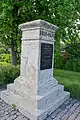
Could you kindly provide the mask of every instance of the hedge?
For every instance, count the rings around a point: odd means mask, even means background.
[[[13,83],[16,77],[17,78],[18,77],[20,73],[20,69],[19,66],[16,67],[9,64],[7,65],[8,64],[4,65],[5,64],[1,65],[0,63],[0,84],[6,84]]]

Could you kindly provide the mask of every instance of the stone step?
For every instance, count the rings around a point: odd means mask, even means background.
[[[37,99],[43,99],[41,98],[45,97],[54,92],[54,94],[57,94],[54,96],[58,96],[59,92],[60,92],[64,90],[64,86],[59,84],[56,86],[51,89],[53,90],[51,90],[46,93],[45,92],[45,96],[44,94],[40,95],[37,94],[37,93],[33,95],[33,94],[29,94],[31,93],[28,91],[27,92],[27,87],[26,90],[24,86],[18,87],[17,84],[9,84],[7,87],[8,92],[9,91],[13,91],[18,92],[22,94],[24,94],[28,96],[29,95],[30,96],[31,95],[31,97],[32,99],[36,99],[37,96]]]
[[[31,113],[24,108],[25,107],[20,107],[19,109],[24,115],[29,117],[30,119],[31,120],[43,120],[49,115],[53,112],[59,107],[61,106],[59,105],[62,105],[65,101],[69,99],[70,95],[70,93],[68,92],[64,92],[64,94],[58,99],[45,109],[44,110],[42,109],[38,109],[38,111],[34,112]]]
[[[60,92],[64,90],[64,86],[63,85],[59,85],[59,83],[57,86],[53,87],[51,91],[47,91],[49,92],[45,93],[45,96],[44,94],[42,95],[38,95],[37,93],[33,95],[31,93],[31,98],[35,99],[36,95],[38,100],[39,99],[43,97],[44,95],[44,97],[52,93],[53,92],[57,93],[56,94],[56,97],[59,93]],[[24,88],[24,86],[18,87],[17,85],[13,84],[9,84],[7,87],[8,90],[11,91],[16,91],[23,94],[24,92],[25,95],[29,95],[30,97],[30,93],[28,93],[27,89]]]
[[[40,110],[40,112],[38,116],[40,116],[39,119],[40,120],[42,120],[46,118],[46,115],[49,115],[54,111],[62,104],[68,99],[69,99],[70,95],[70,93],[68,92],[64,92],[58,99],[49,106],[48,107],[48,108],[44,110]]]
[[[37,101],[35,101],[32,99],[31,99],[27,96],[26,95],[26,100],[24,96],[20,96],[19,94],[15,94],[15,93],[11,91],[5,90],[4,92],[3,90],[0,94],[1,99],[3,100],[7,103],[9,103],[12,107],[12,104],[16,105],[16,108],[18,108],[22,106],[24,106],[25,109],[26,107],[26,110],[30,111],[28,112],[32,111],[36,112],[37,106]],[[22,104],[23,102],[23,105]]]
[[[31,95],[35,94],[44,95],[50,91],[52,91],[53,87],[57,86],[58,84],[57,80],[54,78],[53,77],[48,80],[42,80],[44,81],[48,81],[46,82],[41,83],[43,84],[36,83],[36,85],[34,89],[35,90],[31,90],[30,86],[29,85],[26,81],[25,78],[24,78],[20,76],[19,75],[19,79],[17,78],[14,82],[15,86],[17,86],[17,88],[22,88],[23,90],[25,86],[26,92],[27,94],[28,92],[30,96],[31,93]],[[9,84],[7,87],[7,89],[9,85],[10,86]],[[36,88],[36,86],[37,86],[37,87]]]
[[[14,79],[14,86],[18,86],[16,87],[19,88],[24,89],[24,92],[26,89],[26,94],[28,94],[34,96],[37,92],[36,88],[37,89],[36,83],[34,87],[33,85],[33,89],[32,87],[27,81],[24,77],[19,76],[18,79],[17,77],[15,81]],[[8,89],[8,86],[12,86],[10,85],[7,86]]]
[[[27,94],[29,91],[29,94],[33,94],[31,95],[38,93],[36,94],[43,95],[44,95],[50,91],[52,91],[53,87],[57,86],[58,85],[58,81],[53,77],[51,77],[51,78],[47,80],[42,80],[47,82],[37,83],[36,83],[34,91],[33,89],[32,91],[28,83],[25,81],[28,81],[24,79],[26,78],[19,76],[14,82],[15,86],[19,87],[17,88],[21,87],[19,88],[23,87],[24,89],[24,86],[27,91],[26,90]],[[36,90],[37,88],[37,92]],[[8,84],[8,86],[9,86],[9,85]]]
[[[38,85],[38,94],[41,95],[45,95],[45,93],[49,93],[47,92],[52,91],[53,87],[57,86],[58,84],[58,82],[55,78],[51,77],[51,78],[47,80],[42,80],[45,81],[39,84]]]
[[[20,109],[20,110],[23,114],[27,116],[28,113],[28,118],[30,113],[30,116],[32,118],[35,118],[31,120],[38,120],[35,116],[41,117],[38,119],[40,120],[44,120],[42,119],[47,117],[46,116],[53,112],[55,110],[67,99],[68,99],[70,94],[67,92],[62,92],[62,94],[57,98],[59,99],[57,99],[48,105],[46,104],[45,103],[46,107],[44,107],[44,103],[40,103],[38,104],[43,104],[43,105],[42,109],[40,106],[40,110],[39,108],[37,112],[38,102],[39,101],[33,101],[35,100],[31,99],[27,96],[25,97],[24,95],[22,96],[19,95],[14,93],[14,92],[6,90],[4,91],[2,91],[0,95],[1,98],[8,103],[12,105],[13,104],[17,105],[16,106],[16,108]],[[43,100],[42,99],[41,96],[39,99]],[[31,115],[31,112],[33,114]],[[34,116],[32,117],[31,116],[32,116]]]
[[[49,83],[44,85],[43,85],[38,88],[38,95],[41,95],[42,96],[48,93],[48,92],[53,90],[53,88],[54,88],[59,84]]]
[[[33,104],[34,102],[33,106],[36,106],[37,103],[37,108],[39,109],[43,109],[47,108],[47,107],[58,99],[60,99],[58,98],[64,94],[64,86],[58,84],[56,87],[53,87],[52,91],[50,91],[44,95],[41,96],[41,95],[28,96],[30,95],[26,93],[28,92],[26,91],[22,91],[26,89],[17,88],[17,86],[15,86],[12,84],[13,85],[9,85],[7,89],[9,93],[10,92],[12,91],[14,94],[19,95],[23,98],[25,99],[23,100],[26,106],[27,106],[27,103],[28,103],[28,106],[30,104],[31,106],[32,102],[33,101],[34,101]],[[26,101],[30,101],[29,102],[26,103]]]

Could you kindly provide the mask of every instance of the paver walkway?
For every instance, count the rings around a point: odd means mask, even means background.
[[[80,120],[80,101],[70,98],[69,100],[68,100],[62,105],[54,112],[50,115],[48,116],[47,117],[45,120]],[[23,115],[17,110],[14,109],[9,105],[2,100],[0,98],[0,120],[30,120]]]

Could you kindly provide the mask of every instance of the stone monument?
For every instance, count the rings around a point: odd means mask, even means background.
[[[54,38],[55,32],[57,29],[58,28],[54,25],[43,20],[36,20],[34,21],[22,24],[19,26],[22,32],[22,43],[21,62],[21,66],[20,75],[19,77],[15,79],[14,83],[7,85],[7,90],[1,92],[1,98],[11,105],[13,104],[17,105],[16,106],[20,111],[22,113],[26,116],[32,120],[43,120],[50,114],[60,106],[65,100],[69,98],[70,94],[69,93],[64,91],[64,86],[60,85],[57,80],[53,77],[53,66],[54,48]]]

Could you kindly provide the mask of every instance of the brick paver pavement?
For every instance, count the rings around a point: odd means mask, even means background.
[[[50,115],[48,116],[47,117],[45,120],[80,120],[80,101],[79,101],[75,99],[70,98],[69,100],[65,101],[65,103],[60,106],[57,110]],[[14,109],[9,105],[2,100],[0,98],[0,120],[30,120],[27,118],[17,110]]]

